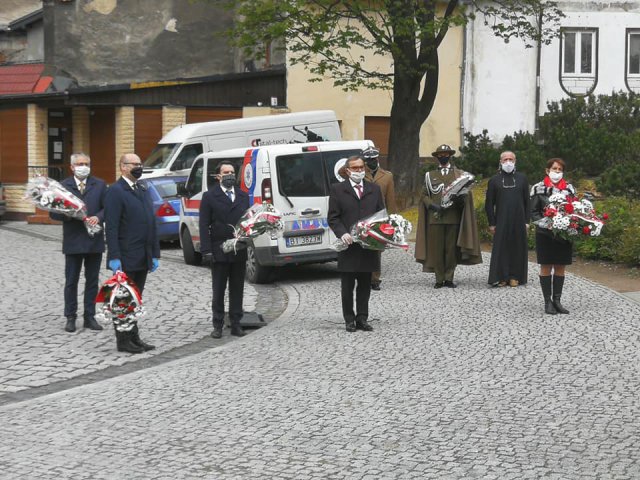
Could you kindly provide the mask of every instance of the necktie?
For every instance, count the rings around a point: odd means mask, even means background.
[[[233,194],[232,190],[228,190],[227,189],[226,194],[231,201],[232,203],[233,201]]]
[[[358,184],[355,186],[357,192],[358,198],[362,198],[362,185]]]
[[[85,184],[82,180],[79,184],[79,190],[81,194],[84,194],[85,188]]]
[[[442,171],[442,175],[447,175],[448,173],[448,169],[449,168],[445,167],[440,171]]]

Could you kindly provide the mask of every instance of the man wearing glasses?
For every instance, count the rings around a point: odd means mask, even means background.
[[[136,154],[130,153],[121,156],[120,163],[121,178],[108,189],[105,200],[105,215],[108,268],[114,272],[123,271],[137,286],[142,296],[148,272],[154,272],[159,266],[160,251],[152,202],[145,185],[139,181],[143,171],[142,162]],[[156,348],[140,340],[137,323],[130,332],[116,332],[118,351],[133,353],[139,353]]]
[[[347,159],[344,171],[347,177],[344,181],[332,185],[329,200],[328,223],[334,234],[349,247],[338,253],[338,269],[341,273],[341,294],[342,310],[347,332],[353,332],[357,330],[372,331],[372,327],[368,322],[368,305],[371,292],[372,272],[380,271],[380,257],[376,251],[364,249],[354,241],[349,232],[356,222],[385,208],[380,187],[373,183],[365,181],[365,161],[359,156],[354,156]],[[354,312],[353,292],[355,287],[356,293],[356,307]]]

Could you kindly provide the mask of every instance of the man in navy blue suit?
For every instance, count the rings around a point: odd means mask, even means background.
[[[159,266],[160,249],[156,228],[156,222],[151,198],[144,182],[139,182],[143,169],[141,160],[136,154],[131,153],[121,156],[120,163],[121,178],[109,187],[105,200],[105,211],[107,251],[107,266],[113,271],[123,271],[137,286],[142,295],[148,272],[154,272]],[[139,353],[156,348],[140,340],[137,323],[130,331],[116,331],[117,344],[118,350],[133,353]]]
[[[243,294],[247,255],[246,250],[239,250],[235,253],[223,253],[221,246],[224,241],[234,237],[234,227],[249,207],[249,197],[245,192],[236,187],[235,167],[223,161],[217,166],[219,183],[212,186],[203,194],[199,214],[200,249],[205,261],[210,264],[212,271],[212,291],[213,331],[210,336],[217,339],[221,338],[225,312],[224,299],[227,282],[229,286],[229,314],[231,325],[231,334],[240,337],[246,335],[240,324],[243,314]]]
[[[97,323],[94,317],[95,313],[95,300],[98,290],[100,264],[102,260],[102,254],[105,250],[104,235],[102,230],[93,237],[89,235],[83,221],[71,218],[62,214],[50,213],[51,219],[63,221],[63,243],[62,248],[65,260],[64,315],[66,319],[65,331],[73,333],[76,329],[76,325],[78,301],[78,283],[83,263],[85,270],[84,306],[84,327],[93,330],[103,330],[102,326]],[[70,167],[73,175],[65,179],[61,183],[64,187],[79,198],[83,200],[87,207],[87,223],[91,225],[102,224],[104,219],[104,201],[107,188],[104,181],[90,175],[90,157],[83,153],[76,153],[70,156],[71,163]]]

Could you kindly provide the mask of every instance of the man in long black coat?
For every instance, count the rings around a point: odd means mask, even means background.
[[[142,174],[142,162],[136,154],[130,153],[120,157],[121,178],[108,189],[105,201],[106,239],[107,243],[107,267],[113,271],[122,271],[135,283],[142,295],[145,285],[148,272],[153,272],[159,267],[160,250],[156,223],[151,196],[143,182],[138,182]],[[140,340],[137,323],[132,330],[124,332],[115,331],[118,342],[118,350],[133,353],[139,353],[156,348]]]
[[[83,315],[84,319],[83,326],[92,330],[103,330],[102,326],[95,321],[95,299],[98,291],[99,271],[103,253],[105,249],[104,234],[102,230],[91,237],[82,221],[62,214],[50,213],[51,219],[63,221],[63,241],[62,248],[65,260],[64,315],[66,319],[65,331],[73,333],[76,329],[76,325],[78,301],[78,283],[83,263],[85,270],[84,306]],[[91,225],[103,224],[104,218],[104,202],[107,189],[105,182],[97,177],[90,176],[90,159],[88,155],[81,153],[71,155],[71,168],[73,175],[65,179],[61,183],[65,188],[83,201],[87,208],[87,222]]]
[[[488,283],[494,286],[504,286],[509,285],[513,287],[527,283],[528,267],[528,243],[527,234],[529,219],[529,187],[526,175],[515,170],[516,158],[514,152],[506,151],[500,155],[500,171],[489,180],[486,195],[485,206],[490,232],[493,236],[493,243]]]
[[[229,253],[223,253],[222,245],[225,240],[233,238],[235,225],[249,207],[249,196],[236,186],[235,168],[232,164],[223,162],[218,167],[218,183],[211,187],[202,197],[199,213],[200,249],[205,261],[211,265],[212,275],[212,308],[213,338],[221,338],[225,312],[224,298],[227,282],[229,286],[229,315],[232,335],[240,337],[246,335],[240,324],[243,314],[243,297],[247,255],[246,250],[242,249]]]
[[[359,245],[354,243],[349,231],[357,221],[372,215],[385,208],[380,186],[364,180],[365,172],[364,160],[359,156],[349,157],[346,163],[346,173],[348,177],[345,181],[333,185],[330,192],[328,218],[328,222],[335,235],[350,247],[338,253],[338,269],[341,273],[341,290],[342,310],[347,332],[354,332],[358,329],[366,331],[374,330],[367,321],[369,312],[368,307],[371,288],[372,272],[380,271],[380,257],[376,251],[364,249]],[[353,293],[356,282],[356,309],[354,313]]]

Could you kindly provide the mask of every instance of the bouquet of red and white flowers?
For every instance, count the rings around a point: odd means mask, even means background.
[[[405,237],[412,231],[412,223],[397,214],[388,215],[385,208],[368,217],[357,222],[352,228],[350,233],[355,242],[367,249],[382,251],[391,248],[400,248],[406,251],[409,247]],[[337,251],[342,251],[347,249],[348,245],[339,238],[331,247]]]
[[[25,199],[29,200],[39,208],[48,211],[65,215],[69,217],[83,221],[86,228],[91,237],[102,230],[100,224],[90,225],[87,221],[87,208],[84,202],[69,191],[58,182],[48,177],[39,175],[29,180],[25,193]]]
[[[103,303],[102,310],[105,318],[111,319],[116,329],[121,332],[131,330],[139,319],[145,314],[140,293],[137,287],[133,281],[129,279],[125,273],[121,271],[117,271],[112,277],[105,281],[97,295],[96,299],[96,303]]]
[[[588,200],[566,195],[559,193],[549,196],[549,203],[544,207],[543,218],[535,222],[538,226],[551,230],[556,235],[567,240],[576,240],[586,236],[595,237],[600,235],[605,222],[608,218],[608,214],[604,214],[600,218],[596,213],[592,203]]]
[[[248,239],[257,237],[262,234],[268,232],[279,234],[284,230],[284,224],[281,213],[271,204],[266,202],[261,204],[255,204],[248,209],[240,219],[234,229],[234,238],[226,240],[222,245],[222,249],[224,253],[236,252],[240,243],[240,248],[244,248]]]

